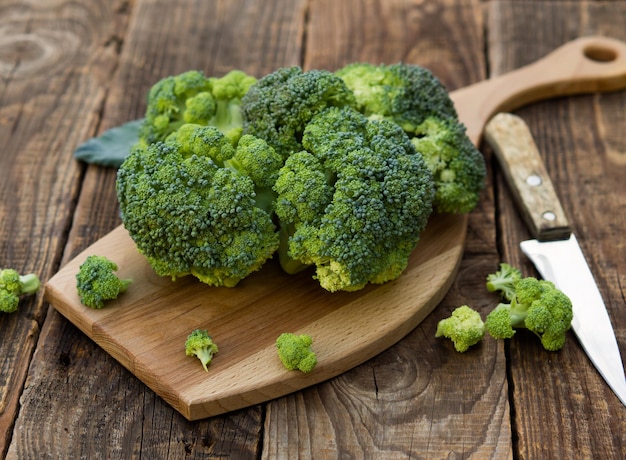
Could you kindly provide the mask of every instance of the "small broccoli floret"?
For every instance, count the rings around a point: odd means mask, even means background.
[[[289,370],[299,370],[305,373],[311,372],[317,364],[317,356],[311,347],[313,342],[311,336],[305,334],[299,335],[288,333],[283,333],[276,339],[276,345],[279,357],[285,368]]]
[[[196,329],[188,336],[185,345],[185,351],[187,356],[196,356],[201,362],[204,369],[208,372],[208,367],[214,356],[218,351],[218,346],[213,342],[212,337],[208,335],[208,331],[204,330]]]
[[[497,339],[504,338],[511,338],[514,334],[516,329],[525,328],[537,335],[546,350],[553,351],[561,349],[565,344],[566,332],[570,329],[573,316],[571,300],[551,282],[530,277],[517,279],[514,284],[515,294],[510,304],[501,303],[486,317],[485,326],[490,335]]]
[[[436,191],[434,205],[439,212],[460,213],[470,212],[479,202],[480,192],[483,188],[486,175],[486,168],[483,155],[478,150],[467,136],[465,128],[460,122],[453,118],[436,118],[431,116],[427,118],[409,135],[417,151],[423,155],[428,166],[434,177]]]
[[[252,85],[242,100],[243,132],[266,140],[283,159],[302,149],[300,140],[307,124],[316,114],[329,107],[355,106],[354,96],[342,80],[332,73],[324,70],[314,70],[304,71],[298,67],[285,67],[277,70],[261,78],[256,84]]]
[[[10,268],[0,269],[0,312],[11,313],[17,311],[19,304],[19,296],[36,293],[40,287],[40,281],[37,275],[32,273],[21,275],[17,270]]]
[[[125,292],[132,282],[130,279],[120,279],[114,272],[118,270],[118,265],[104,256],[90,255],[86,259],[81,265],[76,275],[77,285],[77,290],[81,301],[85,306],[96,309],[100,309],[104,307],[105,301],[115,299],[122,293]]]
[[[241,99],[251,86],[257,79],[239,70],[234,70],[220,78],[209,78],[194,70],[161,79],[149,91],[144,122],[140,132],[140,145],[145,146],[158,141],[163,141],[185,123],[214,126],[224,133],[231,142],[236,143],[241,134],[243,123],[241,112]]]
[[[249,175],[236,168],[240,164],[247,165],[248,152],[263,152],[262,164],[273,155],[271,150],[250,139],[243,139],[242,147],[234,147],[216,127],[192,125],[182,127],[165,141],[134,149],[119,169],[116,186],[124,225],[140,250],[146,257],[157,274],[175,279],[190,274],[209,285],[233,287],[264,264],[278,248],[279,236],[272,219],[274,214],[266,209],[273,199],[273,191],[257,187]],[[270,170],[259,171],[260,174],[275,175],[277,165],[269,160]]]
[[[515,297],[515,284],[522,276],[520,270],[506,263],[501,263],[497,272],[487,275],[486,286],[488,291],[493,292],[500,291],[502,296],[511,302]]]
[[[479,313],[467,305],[462,305],[454,310],[450,317],[440,320],[438,324],[435,336],[448,338],[453,342],[455,349],[459,352],[465,352],[472,346],[480,342],[484,336],[485,330],[485,326]]]
[[[289,273],[309,264],[316,267],[316,278],[324,289],[332,292],[340,290],[351,291],[361,289],[368,283],[383,283],[396,278],[403,272],[432,211],[433,188],[432,177],[422,157],[415,150],[405,133],[395,124],[385,120],[371,121],[352,108],[329,108],[315,116],[307,126],[302,139],[303,150],[289,157],[281,170],[274,188],[278,195],[276,202],[276,213],[281,221],[283,236],[279,252],[281,264]]]

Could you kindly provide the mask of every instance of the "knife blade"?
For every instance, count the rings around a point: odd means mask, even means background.
[[[484,138],[493,149],[524,220],[535,239],[520,242],[521,249],[533,263],[542,277],[552,282],[571,299],[573,310],[572,328],[584,350],[600,374],[622,403],[626,406],[626,377],[618,345],[609,315],[598,287],[578,242],[570,226],[529,128],[521,118],[509,113],[499,113],[493,117],[485,127]]]

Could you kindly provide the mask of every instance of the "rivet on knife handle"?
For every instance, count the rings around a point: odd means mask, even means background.
[[[537,147],[527,126],[521,118],[509,113],[499,113],[492,118],[485,128],[484,135],[486,140],[491,146],[502,168],[527,225],[535,238],[539,240],[554,240],[567,238],[571,233],[571,229],[552,183],[548,175]]]

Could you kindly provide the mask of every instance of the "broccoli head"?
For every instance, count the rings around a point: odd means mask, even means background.
[[[208,285],[232,287],[251,273],[259,269],[278,247],[279,236],[272,219],[273,191],[263,188],[264,183],[254,184],[253,175],[239,169],[239,164],[246,168],[268,167],[264,171],[267,176],[275,175],[282,161],[277,162],[274,150],[264,142],[246,138],[236,147],[216,128],[212,126],[186,125],[168,137],[167,141],[136,147],[118,170],[116,187],[124,224],[140,252],[144,254],[157,274],[175,278],[191,274]]]
[[[214,356],[218,351],[218,346],[213,341],[211,336],[209,336],[208,331],[197,329],[188,335],[185,345],[185,351],[187,356],[196,356],[201,362],[204,370],[208,372],[208,367]]]
[[[40,287],[40,281],[37,275],[32,273],[21,275],[17,270],[10,268],[0,269],[0,312],[11,313],[17,311],[19,304],[19,296],[32,294],[38,291]]]
[[[434,204],[435,208],[440,212],[463,213],[469,212],[479,203],[480,193],[483,188],[486,175],[486,168],[483,156],[467,136],[465,126],[454,118],[444,118],[428,117],[409,135],[417,151],[423,155],[427,164],[433,175],[436,190]]]
[[[104,256],[90,255],[86,259],[81,265],[76,275],[77,285],[77,290],[81,301],[85,306],[96,309],[100,309],[104,307],[105,301],[115,299],[122,293],[125,292],[132,282],[130,279],[121,279],[114,273],[118,270],[118,265]]]
[[[462,305],[454,310],[450,317],[440,320],[438,324],[435,336],[448,338],[453,342],[455,349],[459,352],[465,352],[472,346],[480,342],[484,336],[485,330],[485,325],[479,313],[467,305]]]
[[[509,303],[501,303],[486,317],[485,326],[490,335],[496,339],[511,338],[515,333],[516,329],[524,328],[534,333],[539,337],[544,348],[550,351],[560,350],[564,345],[566,337],[566,331],[570,329],[573,317],[572,304],[569,298],[552,283],[545,280],[539,280],[533,277],[519,278],[514,283],[514,295]]]
[[[313,342],[311,336],[306,334],[298,335],[290,333],[283,333],[276,339],[276,346],[279,357],[285,368],[289,370],[299,370],[305,373],[311,372],[317,364],[317,356],[311,347]]]
[[[307,124],[316,114],[329,107],[355,106],[354,95],[340,78],[328,71],[315,69],[304,72],[300,67],[286,67],[277,70],[261,78],[256,84],[252,85],[242,100],[243,132],[264,139],[285,159],[291,154],[302,149],[300,140]]]
[[[243,123],[241,112],[241,98],[257,79],[239,70],[234,70],[221,77],[207,77],[201,72],[193,70],[164,78],[153,85],[149,92],[144,121],[140,131],[140,144],[145,145],[164,140],[184,124],[189,123],[214,126],[221,130],[235,144],[241,134]]]
[[[479,201],[479,194],[483,187],[486,174],[484,158],[467,136],[465,127],[459,120],[453,103],[447,90],[431,71],[420,66],[408,64],[376,65],[365,63],[352,63],[335,72],[355,94],[358,110],[371,119],[385,119],[395,122],[409,135],[418,151],[423,155],[433,175],[436,191],[434,206],[438,212],[465,213],[471,211]]]
[[[354,93],[358,110],[371,118],[386,118],[398,124],[407,132],[414,132],[418,126],[422,124],[426,118],[433,116],[437,118],[457,118],[456,110],[447,90],[431,71],[421,66],[403,63],[377,65],[357,62],[349,64],[335,72]]]
[[[326,109],[314,117],[306,127],[302,140],[303,150],[289,157],[280,172],[274,188],[277,194],[276,213],[281,222],[282,244],[279,252],[281,264],[289,273],[308,266],[316,266],[316,278],[324,289],[332,292],[340,290],[351,291],[361,289],[368,283],[383,283],[396,278],[403,272],[431,213],[434,192],[432,177],[421,155],[417,153],[405,133],[395,124],[385,120],[371,121],[355,110],[347,107]]]

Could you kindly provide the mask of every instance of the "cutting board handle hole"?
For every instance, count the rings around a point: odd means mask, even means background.
[[[616,50],[604,46],[598,45],[593,45],[593,44],[586,47],[583,52],[585,57],[591,60],[598,62],[611,62],[617,60],[617,54]]]

